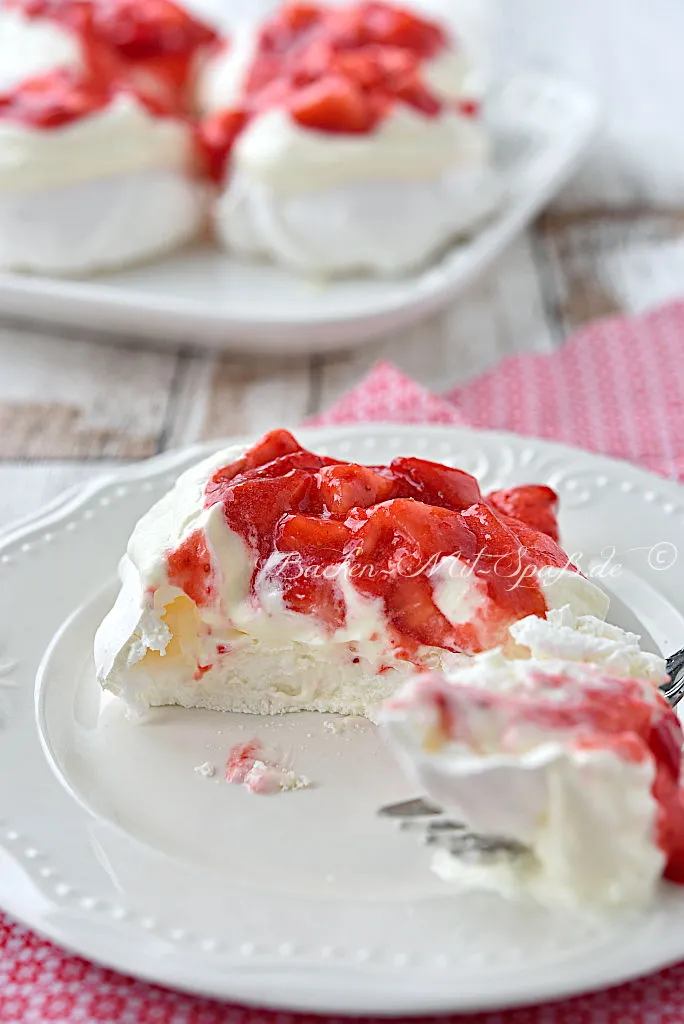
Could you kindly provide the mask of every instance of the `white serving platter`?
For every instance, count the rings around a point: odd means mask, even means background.
[[[450,304],[505,248],[511,240],[544,208],[577,165],[594,134],[599,120],[597,100],[577,85],[545,73],[531,71],[515,76],[494,93],[489,114],[506,198],[497,212],[470,240],[454,245],[438,262],[420,274],[396,280],[354,279],[315,284],[277,267],[234,259],[207,244],[190,247],[159,262],[85,280],[67,280],[0,272],[0,314],[58,325],[149,339],[161,345],[188,344],[225,350],[273,353],[323,352],[342,347],[361,345],[383,333],[406,326]]]

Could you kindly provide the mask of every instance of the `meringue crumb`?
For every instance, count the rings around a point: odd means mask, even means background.
[[[329,720],[324,721],[323,726],[324,730],[335,735],[340,735],[346,733],[352,728],[359,729],[361,725],[355,716],[345,716]]]
[[[312,787],[312,782],[305,776],[299,776],[292,770],[269,764],[260,760],[256,760],[253,767],[247,774],[244,784],[249,791],[256,794],[271,794],[279,792],[294,791]]]
[[[264,795],[310,788],[314,785],[308,777],[298,775],[286,764],[281,763],[281,759],[277,752],[266,752],[260,739],[255,738],[246,744],[239,744],[231,749],[226,765],[225,777],[227,782],[242,785],[251,793]]]
[[[216,767],[212,764],[208,762],[205,762],[194,767],[194,772],[204,778],[213,778],[216,774]]]

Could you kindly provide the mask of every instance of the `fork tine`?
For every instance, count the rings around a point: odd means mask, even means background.
[[[464,824],[446,819],[430,820],[427,822],[423,819],[404,819],[399,822],[401,831],[430,835],[434,835],[457,832],[462,832],[466,827]]]
[[[377,812],[379,816],[398,821],[402,832],[407,832],[418,837],[423,844],[445,850],[454,856],[464,858],[481,858],[493,857],[499,854],[514,855],[521,855],[528,852],[526,847],[515,840],[502,836],[476,834],[468,831],[465,825],[440,816],[445,812],[423,798],[415,798],[382,807]]]
[[[673,708],[681,701],[684,696],[684,649],[676,652],[668,658],[666,663],[667,671],[670,676],[670,681],[661,687],[661,691],[667,700]]]
[[[444,849],[454,856],[467,858],[471,857],[482,858],[491,857],[502,854],[519,856],[529,852],[528,848],[519,842],[503,836],[489,835],[482,835],[466,832],[452,833],[431,833],[425,839],[426,845]]]
[[[381,807],[377,812],[380,817],[384,817],[400,819],[407,819],[423,817],[432,817],[440,815],[443,813],[442,809],[422,798],[416,798]]]

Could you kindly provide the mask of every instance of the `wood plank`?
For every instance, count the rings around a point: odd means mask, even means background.
[[[163,437],[170,392],[178,357],[176,352],[163,353],[140,347],[92,345],[87,342],[4,327],[0,334],[0,459],[63,459],[140,458],[157,453]]]
[[[435,392],[446,391],[491,367],[503,357],[524,350],[549,351],[558,340],[558,325],[549,321],[532,243],[527,235],[515,242],[494,267],[470,286],[448,311],[407,330],[394,334],[354,351],[321,362],[319,369],[320,383],[316,410],[326,407],[354,384],[380,359],[392,361],[405,373]]]
[[[205,409],[200,421],[195,424],[196,439],[224,438],[239,434],[259,434],[280,425],[296,425],[310,413],[313,382],[311,357],[287,359],[276,357],[263,357],[256,359],[240,359],[233,357],[203,356],[208,361],[204,367],[208,388],[204,401]]]
[[[651,210],[639,208],[622,212],[593,210],[571,214],[548,213],[538,222],[538,238],[542,258],[547,267],[547,294],[565,333],[600,317],[638,312],[653,305],[681,295],[682,272],[684,268],[684,209]]]

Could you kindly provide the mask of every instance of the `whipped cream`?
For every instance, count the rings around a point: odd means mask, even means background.
[[[583,614],[577,615],[576,610],[568,605],[548,612],[546,619],[528,618],[513,624],[509,631],[517,646],[527,650],[534,661],[543,662],[554,660],[569,663],[587,663],[599,666],[611,677],[647,680],[658,687],[667,680],[665,660],[660,656],[640,649],[640,636],[625,631],[592,615]]]
[[[511,899],[527,895],[547,903],[577,908],[645,904],[665,867],[664,855],[656,843],[656,803],[651,792],[655,775],[653,759],[632,760],[610,745],[589,747],[575,741],[573,730],[551,725],[536,711],[540,707],[559,708],[582,697],[585,688],[606,689],[606,703],[617,700],[622,678],[637,681],[645,705],[660,702],[655,686],[666,678],[664,659],[639,651],[636,637],[589,616],[575,616],[569,608],[549,612],[546,621],[530,617],[509,627],[522,657],[508,658],[501,649],[483,653],[442,676],[422,676],[408,683],[381,713],[387,735],[408,771],[435,802],[478,834],[503,836],[523,844],[527,852],[513,855],[503,854],[485,861],[467,860],[440,850],[433,866],[440,875],[459,886],[492,889]],[[453,737],[445,734],[439,692],[458,723]],[[512,718],[517,700],[523,709],[528,700],[538,700],[533,713]],[[605,645],[595,639],[607,635],[615,656],[607,659]],[[487,699],[489,695],[502,695],[502,704]],[[555,639],[557,654],[549,658]]]
[[[193,159],[193,143],[190,127],[178,120],[153,116],[132,94],[120,93],[106,108],[60,128],[41,129],[17,121],[0,118],[0,194],[7,192],[17,194],[34,190],[63,187],[95,179],[145,171],[155,168],[189,170]]]
[[[512,900],[525,895],[545,904],[582,912],[645,906],[651,898],[664,870],[665,859],[655,842],[657,806],[651,794],[654,775],[652,763],[629,764],[602,752],[569,754],[560,747],[550,744],[512,763],[503,761],[469,777],[472,804],[497,797],[493,809],[509,809],[512,801],[521,808],[521,817],[535,820],[535,827],[526,831],[529,852],[494,859],[488,864],[476,864],[439,850],[433,862],[433,869],[441,877],[461,889],[479,888],[497,892]],[[497,834],[512,835],[499,825]],[[473,820],[473,831],[481,831]]]
[[[245,449],[233,448],[215,455],[182,475],[174,488],[137,523],[121,566],[122,587],[114,607],[98,631],[94,650],[100,683],[140,709],[165,703],[262,713],[309,710],[373,716],[374,709],[416,671],[412,664],[398,657],[391,641],[382,599],[363,596],[344,571],[335,577],[346,612],[345,625],[331,633],[316,617],[287,609],[274,571],[284,556],[276,552],[262,568],[251,587],[256,558],[240,536],[229,528],[221,502],[204,508],[205,486],[216,470],[237,461]],[[168,579],[167,554],[199,530],[217,567],[215,597],[201,608]],[[442,559],[436,567],[432,591],[443,610],[463,621],[485,607],[487,596],[478,579],[454,571],[454,559]],[[465,656],[433,647],[422,647],[417,656],[426,667],[453,667],[463,662]],[[594,584],[580,576],[573,584],[581,610],[602,600]]]
[[[0,8],[0,93],[10,91],[27,79],[50,71],[59,67],[79,69],[83,66],[83,55],[80,42],[75,34],[51,20],[31,17],[11,8]]]
[[[357,183],[434,181],[455,170],[481,166],[490,160],[490,147],[486,130],[476,119],[449,112],[434,118],[427,117],[405,105],[397,105],[373,132],[363,135],[333,134],[307,129],[297,124],[284,109],[275,108],[256,118],[239,138],[233,152],[232,166],[235,173],[240,174],[280,195],[300,195]]]

